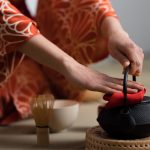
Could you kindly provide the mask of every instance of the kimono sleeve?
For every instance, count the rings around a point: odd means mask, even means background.
[[[9,69],[12,68],[14,68],[13,64],[9,65],[8,66],[9,59],[8,55],[16,53],[16,49],[22,45],[23,43],[39,33],[39,31],[36,26],[36,23],[32,20],[24,15],[14,6],[7,0],[0,0],[0,83],[6,79],[11,73],[13,69]]]
[[[96,23],[98,28],[100,28],[101,25],[103,21],[106,17],[111,16],[117,18],[118,18],[118,17],[114,9],[113,8],[111,3],[110,0],[98,0],[97,7],[97,14]]]

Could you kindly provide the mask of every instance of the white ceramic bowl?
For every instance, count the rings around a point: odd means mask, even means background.
[[[79,103],[75,101],[71,100],[55,100],[54,106],[53,109],[50,109],[49,121],[49,125],[51,132],[58,132],[68,128],[72,126],[72,125],[75,121],[77,118],[79,110]]]

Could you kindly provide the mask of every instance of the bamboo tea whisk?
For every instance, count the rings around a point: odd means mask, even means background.
[[[33,99],[33,103],[31,104],[31,108],[33,115],[36,125],[37,137],[37,144],[40,146],[48,146],[49,144],[49,124],[48,126],[49,122],[49,109],[53,108],[54,102],[54,97],[52,95],[48,94],[44,95],[40,95],[36,97]]]

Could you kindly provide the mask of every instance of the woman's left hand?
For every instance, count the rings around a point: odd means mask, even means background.
[[[129,65],[131,65],[129,73],[133,75],[134,75],[138,76],[142,71],[143,62],[144,56],[142,48],[141,48],[135,44],[136,43],[132,41],[126,32],[122,30],[121,32],[119,31],[114,33],[108,37],[108,50],[111,56],[113,57],[121,63],[124,68],[128,66]]]
[[[117,60],[122,64],[123,68],[127,67],[129,65],[131,66],[129,72],[130,74],[138,76],[142,71],[143,62],[144,58],[144,54],[142,48],[139,47],[135,42],[131,40],[129,36],[123,29],[120,23],[117,18],[111,17],[107,17],[103,22],[101,28],[101,32],[104,37],[108,40],[108,50],[111,56],[115,58]]]

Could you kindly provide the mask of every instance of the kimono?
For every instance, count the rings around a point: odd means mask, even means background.
[[[37,14],[33,20],[27,8],[24,0],[0,0],[0,124],[5,125],[9,124],[17,120],[26,118],[31,116],[30,103],[33,96],[47,92],[51,93],[57,98],[79,99],[78,98],[81,92],[77,87],[70,83],[59,73],[49,68],[39,64],[23,54],[19,52],[20,47],[33,37],[42,34],[48,39],[80,63],[86,65],[102,60],[108,56],[107,45],[107,39],[104,39],[101,35],[100,30],[102,22],[108,16],[116,17],[116,14],[109,0],[39,0],[38,5]]]

